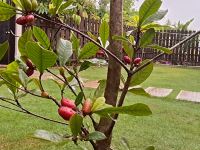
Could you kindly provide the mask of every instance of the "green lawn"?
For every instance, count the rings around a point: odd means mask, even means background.
[[[126,149],[121,142],[121,137],[126,137],[130,143],[131,150],[144,150],[147,146],[152,145],[156,147],[156,150],[200,150],[200,105],[196,103],[179,101],[175,100],[176,96],[181,89],[183,90],[200,91],[200,70],[197,69],[181,68],[162,66],[155,66],[153,73],[147,81],[142,85],[145,87],[152,86],[170,88],[175,90],[166,98],[149,98],[128,94],[126,101],[126,105],[141,102],[147,104],[151,109],[154,115],[147,117],[133,117],[126,115],[120,116],[119,120],[115,129],[113,140],[113,148],[116,150],[124,150]],[[0,150],[63,150],[69,149],[72,150],[81,149],[70,143],[63,145],[58,145],[44,141],[41,141],[32,137],[35,130],[42,129],[60,133],[68,133],[68,128],[63,126],[48,122],[39,119],[0,108]],[[43,99],[34,98],[27,96],[22,103],[33,111],[37,111],[39,114],[43,114],[55,119],[61,119],[57,114],[57,108],[53,103]],[[101,68],[93,67],[87,72],[83,72],[82,77],[87,79],[94,80],[100,79],[106,77],[106,68],[102,67]],[[45,82],[45,86],[51,94],[58,98],[59,98],[58,90],[54,83],[50,81],[51,82]],[[0,95],[10,94],[4,89],[6,88],[2,86]],[[87,89],[86,91],[89,96],[91,94],[91,90]],[[68,96],[73,98],[72,94],[67,94]]]

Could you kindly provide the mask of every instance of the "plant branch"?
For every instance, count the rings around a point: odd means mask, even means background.
[[[0,75],[1,80],[2,79],[9,84],[14,87],[17,88],[17,89],[29,94],[37,97],[49,99],[53,100],[55,104],[59,107],[60,105],[56,100],[56,99],[51,96],[45,97],[40,96],[42,95],[38,95],[34,93],[33,93],[26,89],[21,89],[23,88],[18,87],[15,85],[11,83],[7,80],[5,79]]]
[[[77,81],[80,89],[83,94],[85,101],[86,99],[86,98],[83,88],[79,79],[78,74],[75,69],[75,74],[69,69],[65,66],[64,67],[69,74],[73,76],[74,76],[74,77]],[[90,114],[89,116],[93,124],[94,128],[95,130],[97,126],[98,125],[94,119]]]
[[[51,23],[59,25],[63,27],[64,28],[66,28],[75,32],[83,36],[92,42],[99,47],[110,56],[114,58],[126,71],[127,72],[129,72],[129,70],[125,64],[117,57],[111,52],[110,51],[106,49],[102,46],[96,41],[84,33],[80,31],[79,30],[72,27],[66,24],[61,23],[51,20],[48,19],[41,16],[37,14],[33,14],[39,19],[40,19],[44,20],[48,22],[52,22]]]
[[[44,89],[42,83],[42,77],[43,73],[40,73],[39,78],[39,82],[41,87],[41,91],[44,92]]]
[[[5,99],[7,98],[0,97],[0,101],[1,100],[14,106],[18,107],[18,105],[14,103],[7,100]]]
[[[82,93],[83,93],[84,99],[86,99],[86,97],[82,86],[80,80],[78,76],[78,74],[74,69],[75,73],[75,74],[69,69],[65,66],[64,65],[65,70],[77,80],[79,87]]]
[[[131,74],[135,74],[136,73],[142,69],[147,66],[152,62],[165,54],[166,53],[161,53],[151,59],[147,62],[144,64],[140,66],[135,70],[131,72]],[[197,35],[200,34],[200,31],[198,31],[194,33],[189,36],[183,40],[171,47],[170,49],[173,50],[183,44],[191,39]]]
[[[1,107],[11,110],[18,112],[24,113],[38,118],[48,121],[53,122],[58,124],[67,125],[69,124],[62,122],[47,118],[33,113],[29,111],[28,112],[26,111],[19,110],[15,109],[2,105],[0,105],[0,107]]]

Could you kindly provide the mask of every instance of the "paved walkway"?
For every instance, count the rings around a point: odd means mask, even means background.
[[[177,96],[176,99],[181,100],[189,101],[196,102],[200,102],[200,92],[196,92],[188,91],[181,90]]]

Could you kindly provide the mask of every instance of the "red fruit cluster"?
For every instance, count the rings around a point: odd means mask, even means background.
[[[77,109],[75,104],[74,101],[70,100],[66,98],[62,98],[61,101],[61,105],[58,110],[59,115],[64,119],[66,120],[70,120],[71,117],[75,114],[76,114],[76,111],[75,110]]]
[[[66,98],[62,98],[61,101],[61,105],[58,110],[59,115],[64,119],[66,120],[70,120],[71,117],[78,112],[82,112],[83,116],[90,115],[91,113],[92,105],[92,101],[91,103],[90,99],[86,99],[83,104],[82,109],[83,110],[79,111],[75,104],[75,102],[71,100]]]
[[[35,69],[32,63],[29,59],[26,60],[26,64],[28,67],[27,71],[26,69],[26,74],[27,76],[31,76],[34,72],[34,68]]]
[[[20,17],[16,19],[16,23],[20,25],[32,24],[33,23],[35,19],[34,15],[30,14],[29,15],[23,16]]]
[[[132,61],[130,57],[128,56],[124,56],[123,59],[126,64],[130,64]]]

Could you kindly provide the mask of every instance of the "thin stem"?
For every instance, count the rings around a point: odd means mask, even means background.
[[[2,79],[9,84],[14,87],[17,88],[17,89],[29,94],[37,97],[49,99],[53,100],[53,101],[59,108],[60,104],[56,101],[56,99],[51,96],[45,97],[40,96],[42,95],[38,95],[29,91],[30,90],[19,88],[21,87],[18,87],[15,85],[11,83],[7,80],[5,79],[0,75],[1,80]]]
[[[0,100],[1,100],[14,106],[18,107],[18,105],[14,103],[7,100],[5,99],[7,98],[2,98],[1,96]]]
[[[75,91],[72,87],[67,80],[67,79],[64,74],[63,77],[65,81],[66,84],[75,96],[77,97],[77,95]]]
[[[43,73],[40,73],[39,78],[39,82],[41,87],[41,91],[44,92],[44,89],[42,83],[42,77]]]
[[[85,100],[86,98],[82,85],[78,76],[78,74],[76,70],[74,70],[75,72],[75,74],[69,69],[65,66],[64,65],[65,71],[66,69],[68,73],[74,77],[77,81],[80,89],[83,94],[84,98]]]
[[[57,78],[64,83],[66,82],[60,77],[54,73],[47,69],[45,70]]]
[[[15,109],[2,105],[0,105],[0,107],[4,108],[18,112],[24,113],[30,115],[31,115],[38,118],[43,119],[47,121],[54,122],[55,123],[65,125],[69,125],[66,123],[62,122],[47,118],[33,113],[29,111],[24,111]]]
[[[5,106],[0,104],[0,107],[8,109],[14,111],[24,113],[26,112],[19,110]]]
[[[80,31],[79,30],[72,27],[66,24],[61,23],[51,20],[48,19],[41,16],[37,14],[35,14],[36,17],[40,19],[44,20],[48,22],[50,22],[54,24],[56,24],[68,29],[73,31],[83,36],[92,42],[99,47],[110,56],[114,58],[126,71],[127,72],[129,72],[129,70],[125,64],[116,56],[111,52],[103,47],[96,41],[84,33]]]

